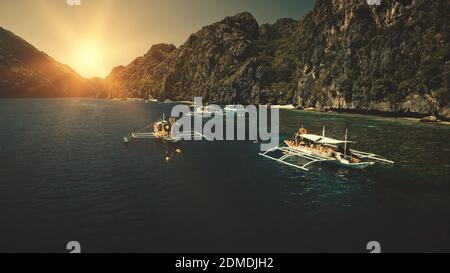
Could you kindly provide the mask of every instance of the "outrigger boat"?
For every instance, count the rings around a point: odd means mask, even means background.
[[[205,105],[207,106],[202,106],[198,107],[193,111],[187,114],[187,115],[192,116],[206,116],[206,117],[214,114],[215,115],[222,115],[224,114],[222,109],[221,108],[217,108],[209,105]]]
[[[245,107],[243,105],[237,104],[239,105],[226,105],[224,109],[226,113],[227,112],[241,112],[245,111]]]
[[[265,157],[283,164],[303,170],[308,171],[308,166],[314,163],[323,162],[327,162],[356,169],[363,169],[374,164],[377,162],[394,163],[394,162],[376,154],[372,153],[355,150],[349,148],[349,144],[355,143],[352,141],[348,141],[348,131],[346,130],[344,141],[325,136],[325,126],[321,135],[317,134],[308,134],[307,130],[303,127],[295,134],[293,139],[284,141],[287,146],[277,147],[260,154]],[[277,152],[281,152],[281,156],[272,155]],[[298,158],[306,162],[300,165]],[[296,161],[287,162],[290,159],[297,159]]]
[[[175,117],[168,118],[170,120],[165,120],[164,114],[161,119],[141,129],[136,132],[132,132],[130,135],[123,138],[124,142],[127,143],[133,139],[161,139],[165,141],[172,142],[176,142],[180,140],[186,136],[200,136],[206,138],[203,134],[193,131],[187,132],[183,132],[175,135],[172,131],[173,125],[177,122]],[[153,127],[153,132],[143,132],[152,127]]]

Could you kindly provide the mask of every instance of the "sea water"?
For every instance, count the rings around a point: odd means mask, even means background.
[[[0,252],[16,251],[67,252],[66,243],[78,240],[84,252],[271,252],[350,251],[367,252],[366,246],[369,241],[379,241],[383,251],[450,251],[450,146],[449,142],[450,126],[421,123],[404,119],[280,110],[280,132],[282,138],[288,138],[303,125],[312,132],[320,132],[325,125],[327,134],[343,137],[347,128],[351,140],[357,140],[356,149],[378,153],[397,163],[393,165],[377,164],[361,171],[319,163],[306,172],[268,160],[258,155],[260,144],[246,141],[186,141],[179,144],[182,152],[169,161],[165,161],[165,152],[174,147],[156,140],[139,140],[124,144],[122,137],[157,120],[164,112],[168,117],[172,105],[166,104],[72,98],[68,99],[0,99]]]

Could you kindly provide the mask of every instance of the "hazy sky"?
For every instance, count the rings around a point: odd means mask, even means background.
[[[220,20],[226,16],[232,15],[244,11],[249,11],[255,16],[259,23],[272,23],[281,17],[291,17],[297,20],[313,8],[315,0],[81,0],[81,6],[71,6],[66,2],[75,0],[0,0],[0,25],[20,36],[41,50],[47,53],[59,61],[69,65],[84,76],[106,76],[114,66],[130,63],[134,58],[147,52],[151,45],[157,43],[172,43],[178,46],[182,44],[190,34],[195,32],[203,26]]]

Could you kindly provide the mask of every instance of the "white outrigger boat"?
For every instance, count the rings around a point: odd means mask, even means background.
[[[394,162],[376,154],[354,150],[349,148],[349,144],[355,142],[347,140],[347,129],[344,140],[339,140],[325,136],[325,126],[321,135],[315,134],[308,134],[307,130],[302,127],[295,135],[293,139],[284,141],[287,146],[277,147],[260,154],[265,157],[286,165],[308,171],[306,167],[314,163],[323,162],[327,162],[342,166],[358,169],[363,169],[374,164],[377,162],[394,163]],[[272,155],[277,152],[281,152],[281,156]],[[289,159],[298,159],[293,162],[288,162]],[[300,159],[307,162],[299,164]]]
[[[209,105],[205,105],[207,106],[202,106],[198,107],[193,111],[187,114],[187,115],[192,116],[200,116],[207,117],[213,115],[224,115],[224,113],[222,109]]]
[[[237,104],[239,105],[226,105],[224,109],[226,113],[227,112],[241,112],[245,111],[245,107],[243,105]]]
[[[175,117],[168,118],[170,120],[165,120],[164,114],[161,119],[141,129],[136,132],[132,132],[130,135],[123,138],[124,142],[127,143],[131,140],[136,139],[161,139],[165,141],[171,142],[175,142],[180,141],[183,137],[188,136],[200,136],[206,138],[203,134],[193,131],[188,132],[184,132],[175,135],[172,131],[173,125],[177,122]],[[153,132],[143,132],[152,127],[153,127]]]

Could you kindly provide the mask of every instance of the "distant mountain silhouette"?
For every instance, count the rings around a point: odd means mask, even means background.
[[[40,51],[24,40],[13,33],[0,27],[0,97],[63,97],[68,96],[73,97],[92,96],[96,96],[96,91],[90,80],[86,79],[81,76],[67,65],[58,62],[43,52]]]

